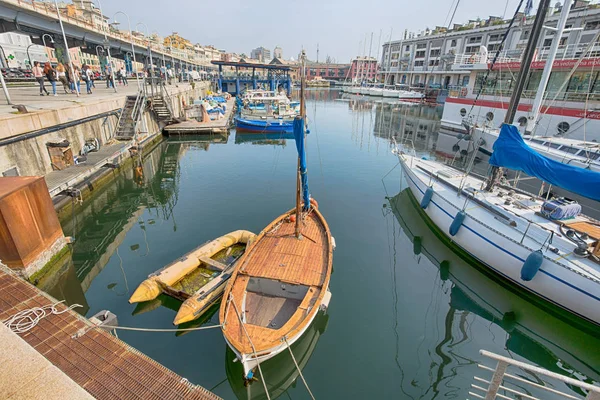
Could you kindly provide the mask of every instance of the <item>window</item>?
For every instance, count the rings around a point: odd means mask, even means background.
[[[593,21],[587,22],[584,28],[584,30],[596,30],[600,28],[600,20],[596,20],[598,21]]]
[[[425,50],[420,50],[422,51],[417,51],[415,54],[415,58],[424,58],[425,56]]]
[[[488,44],[489,42],[493,42],[500,41],[502,37],[502,35],[501,34],[492,34],[494,35],[490,35],[488,39]]]
[[[557,130],[559,134],[565,134],[570,128],[570,124],[564,121],[562,122],[560,122],[557,126]]]
[[[429,62],[429,66],[438,66],[439,64],[439,60],[437,59],[435,60],[430,60]]]
[[[451,47],[455,47],[457,44],[457,43],[456,39],[452,39],[454,40],[451,40],[451,44],[450,45]]]
[[[486,115],[486,120],[490,122],[493,121],[494,117],[494,114],[492,112],[488,112]]]
[[[464,76],[462,80],[462,86],[468,86],[470,78],[469,76]]]
[[[421,44],[417,44],[416,48],[419,49],[424,49],[428,46],[427,45],[426,43],[419,43]]]
[[[527,123],[527,117],[523,116],[518,119],[518,123],[520,127],[525,127]]]
[[[520,40],[528,40],[530,33],[530,31],[528,30],[524,30],[521,34]]]
[[[411,46],[407,45],[406,44],[405,51],[409,51],[410,49],[410,47]]]
[[[560,40],[559,45],[562,46],[567,44],[568,37],[562,37]]]
[[[465,108],[461,108],[460,113],[461,117],[465,117],[467,113],[466,109]]]
[[[473,43],[480,43],[482,38],[482,36],[473,36],[475,37],[471,37],[468,39],[468,43],[472,44]]]
[[[500,48],[500,43],[494,43],[496,44],[492,44],[488,45],[488,51],[490,52],[494,52],[499,50]]]
[[[432,49],[430,52],[430,57],[439,57],[441,52],[441,50],[439,49]]]
[[[478,53],[480,49],[480,46],[478,45],[474,46],[467,46],[465,50],[465,51],[467,54],[471,54]]]
[[[547,38],[549,39],[545,39],[543,43],[543,47],[550,47],[552,43],[553,38]]]
[[[415,67],[422,67],[424,65],[424,61],[420,60],[422,61],[415,61],[414,64]]]

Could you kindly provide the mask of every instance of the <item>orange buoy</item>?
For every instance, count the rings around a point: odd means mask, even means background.
[[[297,215],[294,214],[290,215],[289,220],[289,222],[295,222],[296,220],[296,216]]]
[[[310,203],[314,208],[318,209],[318,205],[319,206],[317,201],[313,198],[310,199]]]

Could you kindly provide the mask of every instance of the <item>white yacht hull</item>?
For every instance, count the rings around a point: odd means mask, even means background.
[[[414,101],[418,101],[422,100],[425,96],[421,93],[412,91],[400,91],[398,98],[401,100]]]
[[[420,204],[429,185],[433,185],[434,192],[429,204],[423,211],[443,233],[458,246],[491,270],[515,284],[554,304],[596,324],[600,324],[600,282],[595,282],[562,265],[554,262],[571,255],[561,256],[544,251],[544,259],[540,269],[531,281],[521,280],[521,270],[526,259],[532,252],[540,248],[539,244],[531,242],[527,236],[523,244],[519,243],[521,236],[515,238],[517,231],[513,228],[500,222],[490,213],[475,204],[469,204],[466,217],[456,236],[450,236],[448,232],[456,214],[464,208],[465,196],[458,196],[455,190],[439,182],[435,182],[429,175],[416,168],[418,164],[426,167],[426,161],[403,154],[398,154],[406,180],[414,196]]]
[[[382,97],[384,89],[380,88],[369,88],[368,93],[371,96]]]
[[[384,89],[383,92],[383,97],[394,98],[399,98],[401,92],[400,90],[388,89]]]
[[[244,370],[244,376],[247,380],[252,377],[254,373],[253,370],[260,364],[276,356],[287,349],[287,347],[292,345],[302,337],[302,336],[314,321],[319,311],[314,313],[309,323],[306,324],[303,329],[300,330],[297,335],[287,338],[287,345],[284,341],[279,345],[270,349],[261,352],[261,356],[255,358],[253,354],[244,354],[240,353],[225,339],[227,344],[237,357],[237,361],[242,363]],[[328,307],[331,297],[331,293],[327,287],[327,293],[324,297],[320,305],[320,309],[325,309]]]

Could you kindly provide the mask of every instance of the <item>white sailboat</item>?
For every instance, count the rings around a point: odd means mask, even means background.
[[[436,161],[423,159],[403,148],[396,148],[396,152],[411,192],[434,224],[458,246],[489,269],[518,286],[587,320],[600,325],[600,222],[582,215],[580,205],[562,199],[547,201],[514,188],[497,184],[500,170],[495,168],[491,177],[486,181]],[[521,137],[516,126],[511,125],[527,74],[550,0],[541,0],[523,62],[524,66],[519,74],[507,113],[507,118],[496,143],[490,164],[518,170],[596,201],[600,201],[600,173],[553,161],[537,153],[527,146]]]

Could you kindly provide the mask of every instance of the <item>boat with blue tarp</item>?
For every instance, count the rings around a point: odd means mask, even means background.
[[[239,113],[234,119],[237,132],[266,133],[293,133],[293,124],[294,118],[299,114],[299,102],[291,102],[285,94],[271,91],[257,90],[249,90],[237,101]]]

